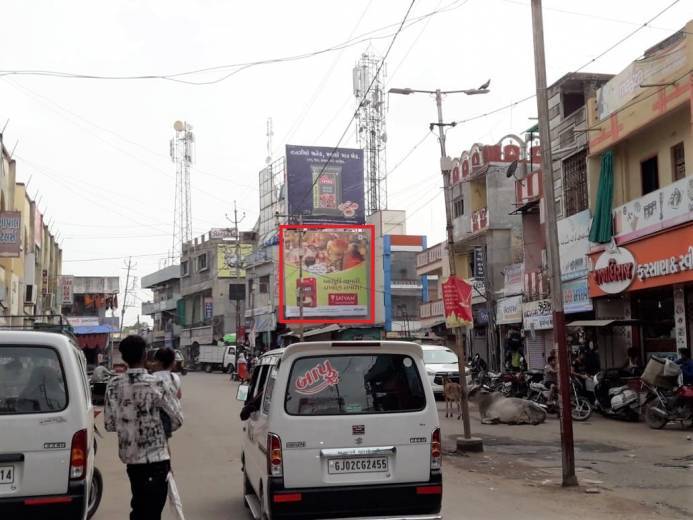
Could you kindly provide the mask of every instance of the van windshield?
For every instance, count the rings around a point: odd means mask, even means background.
[[[437,349],[433,350],[423,350],[423,356],[425,364],[454,364],[458,363],[458,358],[456,354],[452,351],[448,349]]]
[[[65,384],[64,372],[56,351],[52,348],[32,346],[1,346],[0,351],[0,415],[55,412],[63,410],[67,404],[67,394]]]
[[[307,357],[296,360],[292,366],[285,401],[285,409],[288,414],[309,416],[322,415],[374,414],[419,411],[426,406],[426,397],[416,364],[410,356],[397,354],[378,354],[376,355],[338,355]]]

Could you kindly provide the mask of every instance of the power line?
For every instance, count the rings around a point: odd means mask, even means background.
[[[168,252],[162,252],[158,253],[154,253],[140,254],[111,257],[88,258],[84,259],[74,259],[62,260],[63,263],[93,262],[100,261],[120,260],[130,258],[139,258],[159,256],[163,256],[168,255]]]
[[[221,82],[246,69],[257,66],[303,60],[357,45],[368,41],[384,39],[399,33],[402,29],[402,25],[394,23],[364,33],[345,42],[321,49],[296,55],[230,64],[215,66],[168,74],[124,75],[102,75],[38,69],[32,70],[0,70],[0,76],[18,75],[33,76],[40,76],[73,79],[108,80],[164,80],[194,85],[209,85]],[[461,0],[456,0],[445,6],[410,20],[406,28],[410,27],[427,19],[432,16],[457,9]],[[190,81],[179,78],[228,69],[235,69],[223,76],[209,81]],[[400,25],[396,32],[379,35],[377,34],[382,31],[396,26]]]

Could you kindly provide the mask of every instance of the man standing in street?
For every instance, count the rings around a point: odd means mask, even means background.
[[[107,386],[104,413],[105,430],[118,433],[120,460],[126,464],[132,492],[130,520],[160,520],[168,491],[167,477],[170,470],[170,459],[165,431],[162,423],[161,412],[165,413],[171,420],[171,431],[175,431],[181,426],[183,419],[179,401],[176,397],[173,385],[148,374],[145,365],[146,342],[139,336],[131,335],[121,341],[119,349],[128,368],[127,372],[113,379]]]

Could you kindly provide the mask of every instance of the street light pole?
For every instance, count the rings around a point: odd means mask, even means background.
[[[455,127],[456,123],[444,123],[442,107],[442,98],[443,94],[462,93],[468,95],[487,94],[490,80],[478,89],[443,91],[439,88],[434,91],[392,88],[389,92],[397,94],[408,95],[415,93],[426,93],[435,95],[438,120],[437,124],[432,124],[430,128],[437,126],[439,135],[441,172],[443,176],[446,220],[447,243],[450,277],[456,276],[456,265],[454,251],[452,184],[451,171],[446,150],[446,143],[445,126]],[[455,327],[453,331],[455,336],[455,350],[458,357],[459,378],[462,396],[462,415],[464,436],[457,439],[457,450],[462,451],[483,451],[483,443],[481,439],[472,437],[470,423],[468,399],[468,391],[466,377],[466,362],[465,333],[463,327]]]
[[[565,315],[563,309],[558,236],[554,195],[554,188],[548,108],[542,10],[541,0],[532,0],[531,5],[534,51],[536,90],[541,147],[544,199],[546,214],[546,224],[545,228],[548,259],[551,276],[551,300],[553,315],[553,338],[558,354],[559,370],[560,418],[562,457],[562,486],[574,486],[578,484],[575,472],[574,444],[571,412],[569,362],[565,329]]]

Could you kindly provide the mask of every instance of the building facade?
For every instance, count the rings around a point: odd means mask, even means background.
[[[181,328],[178,317],[178,307],[181,300],[181,276],[180,264],[165,267],[153,273],[142,277],[141,288],[152,290],[152,301],[142,303],[142,314],[150,316],[153,323],[151,331],[151,342],[153,346],[160,347],[177,348],[180,343],[180,334]]]
[[[588,103],[588,123],[590,130],[588,169],[591,207],[595,208],[590,238],[594,243],[589,253],[589,295],[594,301],[596,319],[617,320],[619,324],[602,334],[606,350],[603,355],[609,365],[617,366],[624,362],[627,348],[635,347],[644,359],[655,352],[674,352],[677,348],[690,347],[693,335],[693,176],[688,159],[693,156],[692,116],[693,78],[693,21],[683,29],[644,52],[644,57],[632,63],[597,91]]]

